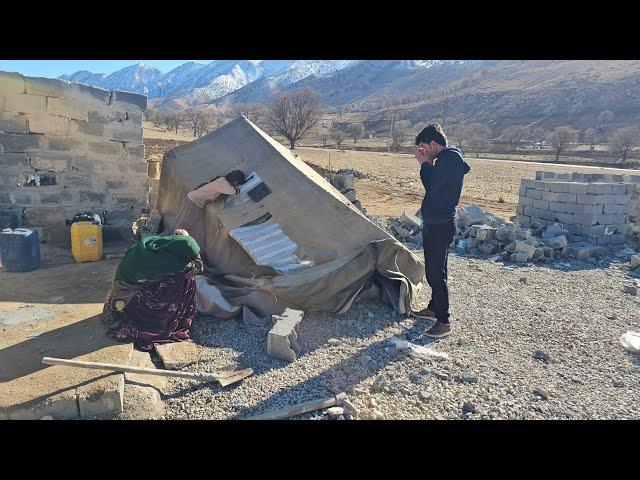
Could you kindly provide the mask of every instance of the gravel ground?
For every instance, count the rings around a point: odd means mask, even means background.
[[[343,316],[321,313],[306,314],[298,330],[302,354],[292,365],[266,356],[267,328],[244,326],[241,321],[200,317],[194,324],[191,337],[202,346],[202,360],[186,370],[205,371],[242,361],[256,370],[254,375],[237,384],[224,388],[174,379],[165,398],[168,419],[239,419],[291,404],[325,397],[344,389],[353,403],[368,419],[640,419],[640,358],[625,351],[617,339],[627,330],[640,330],[639,310],[640,298],[623,292],[623,285],[632,285],[635,280],[627,276],[622,263],[607,257],[598,264],[572,262],[570,269],[559,265],[512,267],[496,262],[451,254],[449,264],[452,336],[433,342],[420,334],[431,325],[428,321],[395,317],[392,309],[376,301],[360,301]],[[394,348],[389,341],[397,336],[451,355],[451,359],[442,361],[418,359]],[[424,305],[431,291],[426,285],[415,298],[418,306]],[[321,411],[291,418],[319,419],[330,418]]]

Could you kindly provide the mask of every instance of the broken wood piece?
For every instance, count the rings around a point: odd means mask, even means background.
[[[186,372],[167,370],[155,369],[125,365],[112,364],[62,359],[49,357],[45,357],[41,360],[43,364],[76,367],[119,372],[136,373],[169,377],[176,377],[209,382],[217,381],[221,386],[226,386],[241,380],[249,376],[254,373],[252,369],[247,367],[227,367],[219,372]]]
[[[273,420],[284,419],[292,416],[339,405],[343,402],[347,395],[343,392],[340,394],[320,400],[314,400],[281,409],[273,412],[269,412],[255,416],[247,418],[247,420]]]

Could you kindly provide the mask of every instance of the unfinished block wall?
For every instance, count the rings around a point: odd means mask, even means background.
[[[29,227],[42,227],[43,235],[50,241],[65,241],[69,233],[64,221],[83,211],[107,212],[106,238],[109,232],[121,235],[148,205],[149,183],[142,136],[142,116],[147,104],[146,96],[119,91],[112,91],[55,79],[27,77],[16,73],[0,72],[0,212],[16,214],[21,225]]]
[[[557,222],[563,224],[568,231],[577,236],[586,238],[599,245],[622,244],[629,229],[629,216],[631,199],[634,189],[634,184],[621,182],[594,182],[566,180],[567,176],[542,180],[522,179],[516,219],[523,226],[528,226],[534,222],[547,226]],[[537,173],[536,178],[542,178],[542,172]]]

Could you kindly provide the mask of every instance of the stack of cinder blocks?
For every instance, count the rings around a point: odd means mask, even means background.
[[[142,116],[147,104],[146,96],[119,91],[111,91],[55,79],[27,77],[16,73],[0,72],[0,211],[14,213],[25,227],[42,227],[44,235],[50,241],[68,241],[68,230],[64,225],[64,221],[83,211],[106,212],[111,228],[105,228],[105,237],[111,233],[121,235],[144,208],[148,207],[149,182],[142,135]]]
[[[516,219],[522,226],[527,226],[534,222],[547,226],[557,222],[563,224],[568,231],[577,236],[586,238],[599,245],[622,244],[629,229],[629,216],[631,199],[635,188],[633,184],[620,182],[584,181],[588,179],[578,176],[574,177],[570,174],[548,178],[544,177],[544,172],[538,172],[537,178],[546,178],[533,180],[522,179]]]

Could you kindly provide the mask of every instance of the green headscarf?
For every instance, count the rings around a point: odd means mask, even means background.
[[[195,259],[201,250],[193,237],[181,235],[170,235],[168,236],[150,236],[146,238],[129,248],[116,271],[115,280],[133,284],[156,281],[175,273],[183,273],[188,267],[189,262]]]

